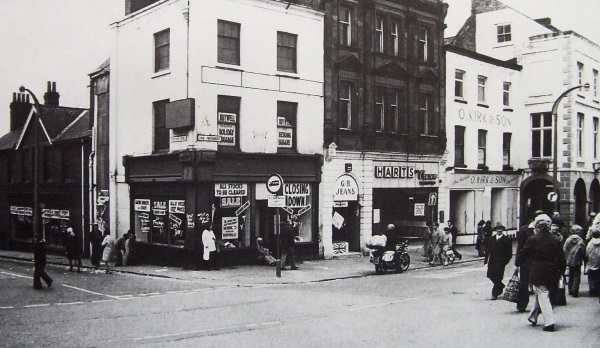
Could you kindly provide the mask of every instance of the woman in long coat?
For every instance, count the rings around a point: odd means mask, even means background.
[[[544,331],[554,331],[555,327],[555,319],[552,305],[550,302],[550,291],[555,284],[557,284],[559,277],[564,275],[566,267],[566,262],[562,244],[551,233],[549,228],[552,222],[549,216],[542,214],[536,217],[534,221],[534,227],[537,233],[528,239],[521,251],[517,256],[515,264],[518,267],[526,261],[531,260],[529,279],[529,283],[533,285],[535,296],[534,303],[529,316],[528,320],[533,326],[537,325],[538,317],[541,311],[544,319]]]
[[[102,242],[103,252],[102,259],[105,264],[106,268],[106,274],[112,274],[110,263],[115,261],[115,251],[114,253],[115,240],[110,234],[110,233],[107,229],[104,234],[104,239]]]

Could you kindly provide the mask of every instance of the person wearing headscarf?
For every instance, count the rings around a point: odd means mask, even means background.
[[[533,284],[534,292],[534,303],[527,320],[535,327],[538,322],[538,317],[540,313],[543,315],[544,323],[543,331],[553,332],[555,329],[555,319],[553,307],[550,301],[550,290],[557,284],[559,277],[563,276],[566,268],[566,262],[562,244],[550,233],[549,229],[552,222],[549,216],[545,214],[541,214],[536,217],[534,221],[534,227],[537,233],[529,238],[521,251],[517,256],[515,264],[518,267],[526,261],[531,259],[531,266],[528,282]]]
[[[566,240],[563,246],[565,254],[567,266],[569,270],[568,285],[568,294],[574,297],[578,297],[581,274],[581,268],[583,261],[586,257],[585,241],[580,236],[582,229],[580,225],[573,225],[571,229],[571,235]]]

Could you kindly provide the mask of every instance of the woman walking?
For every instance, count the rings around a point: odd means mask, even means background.
[[[517,256],[515,264],[518,267],[527,260],[531,260],[529,279],[529,283],[533,284],[535,297],[533,306],[529,316],[528,320],[533,326],[537,325],[539,313],[542,313],[544,320],[544,331],[553,332],[555,329],[555,321],[553,307],[550,301],[550,290],[565,273],[566,265],[565,257],[561,242],[551,234],[550,229],[552,222],[549,216],[545,214],[541,214],[535,218],[534,223],[536,234],[530,237],[521,251]]]
[[[104,234],[104,238],[102,242],[103,252],[102,259],[105,264],[106,268],[106,274],[112,274],[110,263],[115,261],[115,257],[114,249],[115,243],[115,239],[111,235],[107,228]]]

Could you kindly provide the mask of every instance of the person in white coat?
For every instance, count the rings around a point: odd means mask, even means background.
[[[219,271],[218,262],[218,251],[216,245],[216,237],[212,229],[212,225],[207,225],[202,234],[203,254],[203,258],[206,262],[206,269],[209,270],[214,269]]]

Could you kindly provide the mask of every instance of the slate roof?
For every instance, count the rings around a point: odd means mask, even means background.
[[[21,135],[22,129],[18,129],[10,132],[0,137],[0,150],[2,150],[11,149],[15,147]]]
[[[56,138],[84,112],[88,113],[86,109],[78,108],[72,108],[66,107],[41,105],[40,115],[40,119],[50,138],[53,141],[57,140]]]

